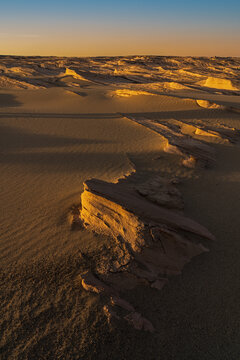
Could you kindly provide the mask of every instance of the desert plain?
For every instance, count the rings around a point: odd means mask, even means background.
[[[240,136],[240,59],[148,56],[79,58],[0,56],[0,197],[1,205],[0,250],[1,305],[0,324],[0,359],[120,359],[237,360],[240,352],[240,311],[239,307],[240,249]]]

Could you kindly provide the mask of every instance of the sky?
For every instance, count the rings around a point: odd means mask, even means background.
[[[39,1],[29,0],[0,0],[0,54],[16,55],[69,56],[104,56],[127,55],[167,55],[190,56],[240,56],[240,1],[234,0],[181,0],[123,0],[119,1],[101,0],[43,0]]]

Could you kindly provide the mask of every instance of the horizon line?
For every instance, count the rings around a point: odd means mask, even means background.
[[[69,56],[63,55],[25,55],[17,54],[13,55],[9,54],[0,54],[0,57],[7,57],[5,56],[12,57],[36,57],[40,58],[43,57],[64,58],[104,58],[109,57],[107,58],[127,57],[176,57],[183,58],[187,57],[196,58],[240,58],[240,54],[239,56],[225,56],[213,55],[209,56],[205,55],[170,55],[150,54],[138,54],[118,55],[105,55],[85,56],[67,55]]]

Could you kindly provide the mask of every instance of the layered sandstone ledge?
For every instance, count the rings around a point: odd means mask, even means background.
[[[86,228],[99,234],[103,234],[114,242],[108,254],[103,257],[96,267],[95,275],[88,273],[82,276],[82,285],[87,290],[102,294],[108,299],[104,310],[109,320],[121,318],[112,307],[120,307],[125,312],[124,319],[136,328],[150,331],[154,331],[153,325],[135,310],[134,306],[125,301],[120,295],[129,288],[133,288],[143,283],[159,290],[167,283],[169,276],[180,274],[185,264],[189,262],[192,258],[209,250],[201,243],[201,239],[214,240],[214,236],[203,226],[183,215],[180,209],[183,205],[180,192],[174,187],[175,180],[169,181],[160,177],[156,178],[140,186],[129,185],[128,180],[123,180],[115,184],[93,179],[86,181],[84,185],[84,191],[81,196],[82,208],[80,212],[80,218]]]

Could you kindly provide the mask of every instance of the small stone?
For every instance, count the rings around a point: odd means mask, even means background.
[[[195,168],[197,160],[196,162],[196,160],[193,156],[189,156],[188,158],[182,160],[182,163],[185,167],[193,169],[194,168]]]

